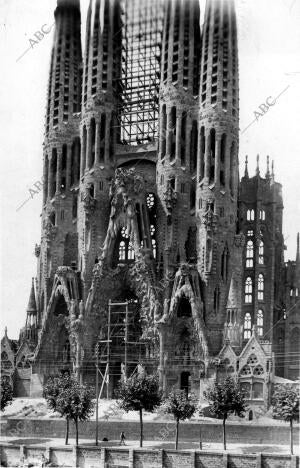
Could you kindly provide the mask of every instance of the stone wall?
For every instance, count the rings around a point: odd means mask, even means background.
[[[5,444],[0,444],[1,456],[1,466],[16,466],[20,463],[25,463],[29,466],[40,466],[43,457],[54,466],[89,468],[97,467],[103,468],[208,468],[299,468],[299,456],[268,454],[234,454],[218,452],[160,450],[117,448],[83,447],[47,447],[13,446]]]
[[[289,445],[289,425],[267,426],[227,423],[226,427],[227,439],[228,443],[255,444],[270,444]],[[46,420],[9,418],[6,423],[1,425],[1,431],[3,436],[17,437],[59,437],[63,438],[65,435],[65,421],[61,419],[54,419]],[[128,439],[130,433],[130,440],[139,440],[139,423],[134,421],[105,421],[101,420],[99,423],[99,441],[106,437],[110,440],[118,440],[121,431],[124,431]],[[175,437],[175,426],[173,422],[146,422],[144,425],[144,440],[169,441],[173,441]],[[222,426],[220,421],[212,424],[206,423],[201,425],[203,442],[222,442]],[[197,442],[199,439],[199,423],[181,423],[179,429],[179,439],[183,441]],[[95,421],[87,421],[79,424],[79,437],[93,440],[95,436]],[[297,444],[299,440],[299,426],[294,427],[294,443]],[[74,425],[70,423],[70,437],[75,437],[75,432]]]

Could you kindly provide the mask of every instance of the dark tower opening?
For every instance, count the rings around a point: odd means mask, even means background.
[[[63,295],[59,294],[59,296],[56,303],[54,313],[55,316],[63,315],[68,316],[69,314],[68,308],[65,300]]]
[[[184,295],[180,300],[179,303],[177,313],[177,317],[188,317],[186,318],[192,317],[192,312],[190,302]]]

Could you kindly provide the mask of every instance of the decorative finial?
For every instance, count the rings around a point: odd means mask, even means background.
[[[257,159],[256,173],[257,177],[260,173],[259,164],[259,154],[257,154],[257,156],[256,161]]]
[[[266,174],[266,178],[270,178],[270,174],[269,159],[269,155],[267,155],[267,167]]]
[[[245,170],[244,177],[249,177],[248,170],[248,155],[246,155],[245,158]]]
[[[272,160],[271,169],[271,176],[273,180],[274,178],[274,160]]]
[[[298,231],[297,236],[297,246],[296,259],[296,263],[300,263],[300,235]]]
[[[4,331],[5,337],[7,337],[7,333],[8,331],[7,326],[5,326],[5,330]]]

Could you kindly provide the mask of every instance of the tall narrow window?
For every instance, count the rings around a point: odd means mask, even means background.
[[[162,107],[162,123],[160,139],[161,143],[161,149],[160,147],[161,153],[161,158],[162,160],[165,156],[166,150],[166,106],[165,103]]]
[[[121,241],[119,245],[119,260],[125,260],[126,252],[125,242],[123,241]]]
[[[249,339],[251,336],[251,317],[250,313],[246,313],[244,319],[244,339]]]
[[[264,242],[261,240],[259,243],[259,264],[264,264]]]
[[[265,210],[261,209],[259,212],[259,219],[263,221],[265,221]]]
[[[255,219],[255,214],[254,209],[250,209],[248,210],[247,211],[247,221],[254,221]]]
[[[250,304],[252,303],[253,287],[253,285],[251,277],[247,277],[246,281],[245,282],[245,303]]]
[[[264,278],[263,274],[259,274],[258,277],[258,300],[264,300]]]
[[[133,246],[131,242],[129,242],[128,247],[128,260],[134,260],[135,256],[135,254]]]
[[[191,152],[190,150],[191,158],[191,170],[193,173],[196,169],[197,165],[197,154],[198,134],[198,129],[197,122],[194,120],[192,124],[191,137]]]
[[[171,161],[175,158],[176,146],[176,107],[172,107],[171,110],[169,124],[169,129],[168,127],[169,133],[168,138],[169,138],[170,158]]]
[[[201,181],[204,176],[205,155],[205,130],[203,126],[201,127],[200,136],[200,174],[199,176],[200,180],[198,181]]]
[[[229,177],[230,191],[232,197],[234,194],[234,187],[235,173],[234,175],[235,169],[235,142],[233,142],[231,146],[230,153],[230,172]]]
[[[95,145],[96,127],[95,120],[93,117],[91,121],[90,134],[90,149],[91,153],[90,158],[90,168],[93,167],[95,160]]]
[[[221,140],[220,157],[220,184],[224,186],[225,186],[225,164],[226,146],[226,134],[222,134]]]
[[[258,334],[259,336],[263,336],[263,312],[260,308],[257,313],[257,328]]]
[[[209,181],[211,184],[214,180],[215,174],[215,131],[213,128],[210,132],[210,166]]]
[[[252,240],[248,240],[246,246],[246,267],[249,268],[253,268],[254,247]]]
[[[181,165],[184,166],[185,166],[186,160],[186,156],[185,152],[186,146],[186,114],[185,111],[182,115],[181,128]]]

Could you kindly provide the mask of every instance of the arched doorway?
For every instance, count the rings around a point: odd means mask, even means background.
[[[187,393],[187,396],[190,391],[190,381],[191,379],[190,372],[184,371],[181,374],[180,385],[180,389],[185,391],[186,395]]]

